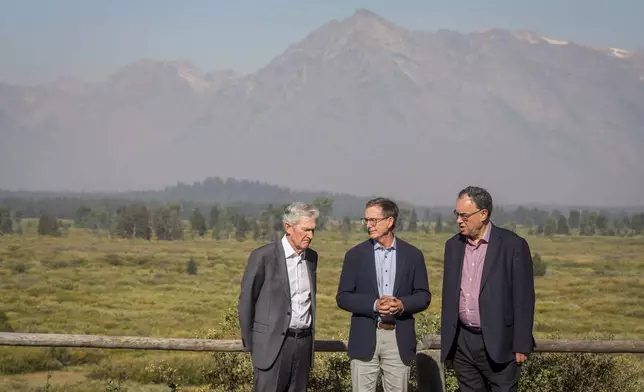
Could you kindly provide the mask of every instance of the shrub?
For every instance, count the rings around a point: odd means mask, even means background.
[[[213,391],[246,392],[252,390],[253,376],[252,364],[248,353],[215,353],[213,357],[214,361],[212,368],[206,375],[208,383]],[[315,364],[310,377],[310,387],[311,391],[330,392],[351,392],[350,360],[345,352],[338,353],[316,353]],[[225,339],[238,338],[239,332],[238,317],[236,307],[230,307],[224,315],[223,320],[218,329],[204,332],[200,337],[211,339]],[[426,313],[422,313],[416,317],[416,323],[417,333],[419,338],[427,334],[436,334],[440,332],[440,321]],[[409,392],[417,392],[416,369],[415,363],[412,363]],[[346,335],[332,338],[336,340],[346,340]],[[380,379],[378,389],[382,390]]]
[[[72,267],[79,267],[84,266],[88,264],[87,260],[83,258],[76,258],[78,259],[64,260],[45,260],[41,261],[41,264],[46,267],[53,269],[58,269]]]
[[[27,270],[28,269],[26,264],[23,262],[17,262],[13,264],[12,269],[15,273],[25,273]]]
[[[212,353],[211,361],[201,356],[169,356],[150,363],[147,357],[133,358],[118,362],[106,361],[95,367],[88,378],[105,380],[126,378],[131,381],[169,385],[209,385],[199,391],[232,392],[248,392],[252,390],[253,372],[249,353],[231,352]],[[606,392],[610,391],[631,392],[641,391],[643,386],[638,378],[642,371],[642,363],[629,357],[604,355],[558,353],[554,354],[533,354],[523,366],[519,390],[529,392],[552,392],[559,391],[574,392],[589,391]],[[345,352],[334,353],[316,353],[316,363],[311,373],[310,386],[311,391],[330,392],[351,392],[350,361]],[[198,338],[219,339],[239,339],[239,327],[236,307],[230,305],[217,328],[200,332]],[[424,312],[416,316],[416,328],[419,339],[428,334],[440,334],[440,319],[429,312]],[[452,392],[459,390],[453,370],[446,368],[445,372],[446,390]],[[409,392],[418,392],[417,380],[418,370],[412,361]],[[58,358],[54,361],[59,367],[67,355],[63,352],[50,355]],[[334,340],[347,340],[345,335],[333,337]],[[380,379],[377,390],[382,391]]]
[[[186,269],[188,274],[191,275],[197,275],[198,266],[197,265],[196,261],[192,257],[187,261],[186,265]]]
[[[533,270],[534,276],[544,276],[546,273],[547,267],[546,263],[542,260],[540,254],[536,252],[533,256]]]
[[[111,358],[102,362],[88,373],[87,378],[94,380],[101,380],[105,381],[125,378],[130,381],[146,384],[160,384],[167,385],[171,383],[179,385],[202,385],[206,383],[205,374],[211,370],[212,366],[211,361],[206,354],[195,355],[191,353],[182,355],[172,354],[160,354],[160,358],[150,361],[148,356],[123,359]]]
[[[642,369],[632,358],[601,354],[573,353],[548,353],[546,354],[534,354],[522,367],[522,374],[519,386],[519,390],[531,392],[556,392],[560,391],[573,392],[583,392],[587,391],[600,392],[611,392],[615,391],[626,392],[642,391],[644,386],[638,379]]]
[[[118,254],[116,254],[110,253],[105,256],[105,261],[109,263],[110,265],[115,266],[120,266],[124,264]]]
[[[11,325],[8,317],[5,312],[1,311],[0,312],[0,332],[14,332],[14,331]]]
[[[60,232],[61,222],[55,217],[47,214],[43,214],[40,218],[38,222],[38,235],[45,235],[58,237],[61,236],[61,230]]]
[[[99,363],[105,356],[104,351],[92,349],[88,350],[63,348],[38,348],[4,347],[0,349],[0,374],[18,374],[54,370],[60,370],[67,366],[74,366]]]
[[[249,353],[234,353],[222,352],[213,354],[213,362],[212,367],[205,375],[206,380],[210,387],[213,391],[242,392],[248,392],[252,390],[253,378],[253,370]],[[237,338],[240,330],[237,311],[236,307],[230,306],[224,314],[218,329],[206,331],[200,334],[200,338],[215,339],[226,339]]]
[[[547,392],[564,391],[569,392],[593,391],[602,392],[607,391],[634,392],[643,390],[637,375],[642,373],[642,364],[631,358],[618,356],[583,354],[556,354],[533,354],[528,362],[522,365],[522,376],[520,380],[520,390],[528,392]],[[212,368],[204,374],[212,391],[223,391],[244,392],[252,390],[252,367],[249,353],[214,353]],[[350,360],[345,353],[317,353],[315,366],[311,373],[310,390],[335,392],[351,391]],[[236,308],[231,307],[225,314],[222,322],[217,330],[208,331],[201,337],[215,339],[225,339],[238,338],[239,330]],[[428,334],[440,334],[440,319],[426,311],[416,316],[416,328],[419,339]],[[445,369],[446,391],[453,392],[458,390],[457,381],[452,369]],[[416,363],[412,362],[409,391],[418,391]],[[344,341],[347,336],[333,337]],[[382,391],[380,379],[378,390]]]
[[[63,366],[60,362],[50,356],[48,350],[44,349],[28,349],[2,348],[0,351],[0,374],[17,374],[51,370],[60,370]]]

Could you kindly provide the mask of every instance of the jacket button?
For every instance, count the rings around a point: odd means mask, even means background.
[[[290,310],[288,313],[287,311],[287,315],[290,316],[291,314]]]
[[[281,335],[284,336],[287,334],[284,332],[282,332]]]

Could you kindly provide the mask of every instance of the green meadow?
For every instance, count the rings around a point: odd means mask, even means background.
[[[40,237],[32,233],[0,237],[0,310],[6,317],[0,323],[2,329],[18,332],[132,335],[155,337],[203,337],[240,338],[235,329],[225,330],[225,315],[234,311],[247,256],[252,249],[263,244],[249,239],[244,241],[186,237],[183,241],[156,241],[98,238],[82,229],[71,229],[63,238]],[[644,339],[644,237],[573,236],[527,236],[532,252],[539,254],[547,266],[547,274],[535,278],[537,297],[534,335],[538,338]],[[2,390],[28,391],[47,390],[114,390],[117,377],[123,379],[128,391],[167,391],[168,372],[182,372],[184,384],[193,386],[183,390],[197,390],[205,381],[199,377],[212,364],[212,355],[203,353],[178,353],[122,350],[22,348],[0,347],[0,386]],[[335,296],[344,253],[352,246],[365,239],[365,233],[354,231],[347,242],[336,232],[319,232],[312,243],[320,257],[318,269],[318,339],[342,338],[348,329],[350,315],[336,307]],[[449,234],[403,233],[399,236],[424,251],[432,295],[431,307],[420,316],[433,321],[440,316],[443,246]],[[196,273],[189,275],[187,265],[190,258],[196,262]]]

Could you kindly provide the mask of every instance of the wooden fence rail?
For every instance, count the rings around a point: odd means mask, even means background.
[[[154,350],[191,351],[206,352],[243,352],[241,340],[186,339],[182,338],[161,338],[130,336],[111,336],[68,334],[16,333],[0,332],[0,346],[53,347]],[[590,353],[619,354],[644,354],[644,341],[556,340],[541,339],[536,341],[536,352],[567,352]],[[440,342],[440,335],[428,335],[418,342],[417,366],[424,369],[418,372],[418,385],[420,390],[427,391],[445,391],[445,379],[444,370],[439,358]],[[347,348],[347,342],[338,340],[315,340],[315,352],[345,352]]]
[[[113,336],[65,334],[19,333],[0,332],[0,346],[70,347],[91,348],[117,349],[160,350],[185,351],[227,352],[243,352],[241,340],[224,340],[144,337],[132,336]],[[536,352],[566,352],[631,354],[644,354],[644,341],[616,340],[607,341],[593,340],[555,340],[541,339],[536,341]],[[347,342],[338,340],[315,340],[315,351],[322,352],[344,352],[347,348]],[[428,335],[418,343],[417,351],[440,350],[440,335]]]

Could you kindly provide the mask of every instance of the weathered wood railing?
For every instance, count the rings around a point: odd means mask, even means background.
[[[222,340],[144,337],[132,336],[112,336],[65,334],[17,333],[0,332],[0,346],[65,347],[117,349],[158,350],[185,351],[218,352],[243,352],[241,340]],[[590,353],[619,354],[644,354],[644,341],[635,341],[613,340],[609,341],[591,340],[557,340],[541,339],[536,341],[536,352],[567,352]],[[443,367],[439,360],[440,336],[436,335],[428,335],[417,344],[418,355],[417,366],[425,370],[418,372],[420,390],[435,391],[444,391],[444,376]],[[315,352],[346,352],[348,342],[336,340],[315,340]]]

